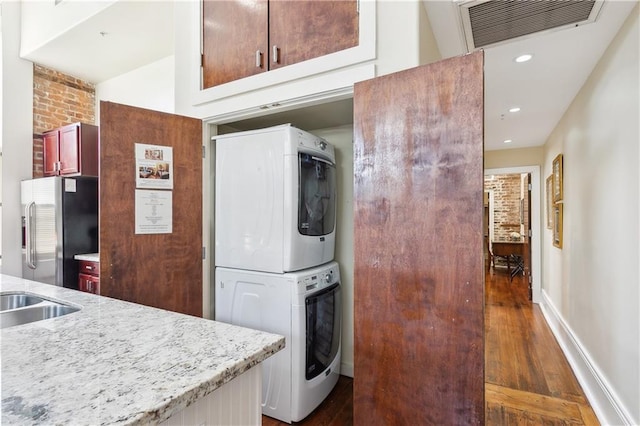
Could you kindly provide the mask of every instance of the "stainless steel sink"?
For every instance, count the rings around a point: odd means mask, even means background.
[[[0,294],[0,311],[2,311],[14,309],[32,305],[42,302],[44,299],[34,295],[23,293],[16,293],[12,294]]]
[[[29,323],[58,317],[79,311],[82,308],[51,300],[31,294],[25,293],[12,293],[10,294],[0,294],[0,302],[2,308],[0,312],[0,328],[5,328]]]

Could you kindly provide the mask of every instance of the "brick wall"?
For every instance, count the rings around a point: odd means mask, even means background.
[[[43,157],[42,134],[47,131],[68,124],[79,122],[95,124],[95,85],[68,75],[34,64],[33,141],[33,177],[41,177],[43,173]]]
[[[511,240],[510,232],[520,232],[520,208],[521,178],[521,174],[510,174],[507,175],[485,176],[485,189],[492,189],[494,193],[494,241],[506,241]]]

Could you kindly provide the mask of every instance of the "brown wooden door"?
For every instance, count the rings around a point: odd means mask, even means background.
[[[477,52],[355,84],[354,97],[354,306],[354,425],[484,424],[483,213],[483,52]]]
[[[203,88],[207,88],[263,72],[267,70],[268,52],[268,0],[223,1],[215,0],[203,0]]]
[[[290,1],[286,0],[270,0],[269,5],[269,69],[274,69],[332,53],[359,45],[359,37],[358,30],[359,26],[357,6],[357,0],[339,1],[327,0],[323,1],[313,0]],[[274,58],[274,49],[277,49],[277,58]]]
[[[197,316],[202,315],[202,122],[196,119],[105,102],[101,102],[100,111],[100,288],[101,295]],[[135,206],[136,174],[135,143],[173,147],[173,162],[172,217],[172,233],[143,235],[135,234]]]
[[[78,173],[80,169],[79,146],[79,125],[73,124],[61,128],[59,132],[60,136],[59,143],[59,149],[60,163],[59,174],[74,174]]]
[[[57,129],[43,134],[43,176],[53,176],[57,174],[57,163],[59,160],[58,145],[59,147],[59,133]]]

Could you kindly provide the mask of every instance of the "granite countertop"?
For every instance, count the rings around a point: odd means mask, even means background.
[[[86,254],[78,254],[74,256],[74,259],[79,260],[91,261],[95,262],[99,262],[99,253],[88,253]]]
[[[2,424],[128,424],[145,424],[163,421],[283,348],[284,337],[250,329],[153,308],[0,274],[0,291],[5,292],[24,291],[82,307],[80,311],[60,317],[2,329],[1,334]]]

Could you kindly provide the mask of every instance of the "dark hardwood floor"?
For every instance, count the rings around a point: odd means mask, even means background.
[[[528,300],[528,288],[523,276],[516,276],[511,283],[507,271],[500,268],[487,270],[485,285],[485,421],[487,425],[600,425],[559,346],[544,319],[539,307]],[[353,380],[342,375],[336,387],[325,401],[308,417],[298,424],[306,426],[345,426],[353,424],[353,402],[352,398]],[[287,424],[263,415],[263,426],[281,426]]]
[[[318,425],[327,426],[347,426],[353,424],[353,379],[341,375],[336,386],[322,404],[301,422],[294,424],[314,426]],[[283,426],[288,424],[272,418],[262,415],[262,426]]]

